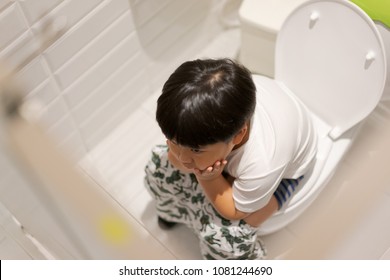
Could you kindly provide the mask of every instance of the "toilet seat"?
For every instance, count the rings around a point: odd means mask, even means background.
[[[314,0],[303,4],[291,13],[284,23],[279,33],[276,44],[275,67],[275,80],[264,76],[254,75],[254,81],[258,89],[267,90],[273,87],[265,86],[271,84],[284,90],[288,94],[298,97],[307,107],[311,115],[318,138],[318,150],[314,167],[312,171],[301,183],[301,187],[287,204],[285,208],[277,212],[259,227],[258,234],[263,235],[272,233],[285,227],[302,214],[318,196],[332,177],[338,165],[350,147],[359,128],[359,124],[377,105],[382,95],[386,79],[386,59],[382,40],[372,20],[357,6],[350,2],[342,0]]]
[[[281,82],[290,90],[316,115],[330,126],[329,134],[332,139],[336,139],[349,129],[365,118],[376,106],[382,95],[386,78],[386,59],[382,39],[372,20],[357,6],[349,1],[331,0],[317,0],[303,3],[288,16],[280,31],[276,42],[275,65],[275,80]]]

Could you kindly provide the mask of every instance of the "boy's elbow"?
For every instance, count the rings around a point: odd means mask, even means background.
[[[243,219],[249,215],[250,214],[246,213],[240,211],[236,209],[233,210],[235,211],[222,211],[222,214],[220,211],[219,213],[222,217],[228,220],[239,220]]]

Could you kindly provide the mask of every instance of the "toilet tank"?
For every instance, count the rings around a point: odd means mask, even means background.
[[[243,0],[239,10],[239,16],[241,23],[241,48],[238,60],[254,73],[274,78],[274,60],[276,37],[284,21],[293,10],[301,4],[310,0]]]

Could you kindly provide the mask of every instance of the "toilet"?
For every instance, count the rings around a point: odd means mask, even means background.
[[[301,4],[309,0],[243,0],[239,10],[239,15],[241,27],[241,46],[239,56],[239,60],[249,69],[254,73],[265,75],[269,77],[274,77],[274,65],[275,47],[277,35],[282,26],[283,22],[292,11]]]
[[[300,5],[311,0],[274,0],[270,1],[264,0],[243,0],[239,10],[239,15],[241,26],[241,49],[239,55],[239,60],[254,73],[274,77],[274,66],[275,47],[277,35],[281,28],[284,21],[291,12]],[[389,14],[390,8],[390,1],[378,0],[350,0],[366,12],[373,20],[382,37],[386,49],[389,54],[390,51],[390,18]],[[381,101],[390,101],[390,73],[388,73],[384,91]],[[390,65],[390,55],[387,55],[387,65]]]
[[[259,228],[259,234],[265,235],[282,229],[303,213],[313,202],[325,187],[358,134],[359,127],[381,100],[386,81],[386,55],[382,37],[372,19],[360,8],[352,2],[337,0],[318,0],[310,1],[294,0],[289,2],[294,8],[288,14],[280,27],[276,38],[274,48],[275,57],[272,72],[261,72],[252,76],[259,92],[282,91],[286,94],[293,95],[303,102],[310,112],[318,137],[318,151],[314,168],[302,182],[302,187],[289,202],[287,207],[276,213]],[[257,7],[261,1],[263,7],[277,5],[280,1],[255,0]],[[251,9],[251,16],[257,14]],[[261,31],[270,33],[270,29]],[[259,47],[259,52],[265,51]],[[259,56],[254,56],[253,60]]]

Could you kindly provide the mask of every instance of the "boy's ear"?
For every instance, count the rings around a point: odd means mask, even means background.
[[[234,145],[237,145],[241,143],[247,134],[248,132],[248,124],[245,124],[240,130],[234,137],[232,141]]]

